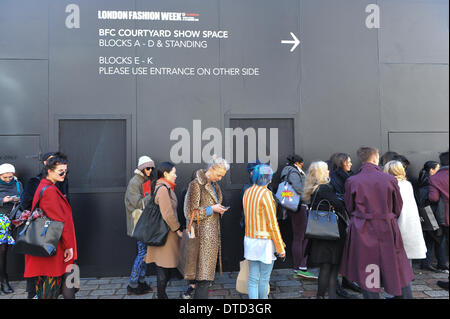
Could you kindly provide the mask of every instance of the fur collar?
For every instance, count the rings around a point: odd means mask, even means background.
[[[198,183],[205,188],[212,198],[215,204],[223,202],[222,201],[222,195],[220,189],[220,188],[217,183],[212,184],[214,183],[209,182],[206,176],[206,171],[203,169],[199,169],[196,174]]]
[[[206,176],[206,171],[203,169],[201,169],[197,171],[196,176],[199,183],[199,184],[204,185],[206,185],[208,182],[208,180]]]

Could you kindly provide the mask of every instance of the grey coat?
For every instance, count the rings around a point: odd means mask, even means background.
[[[134,172],[135,174],[130,180],[126,191],[124,200],[126,212],[127,234],[128,236],[132,236],[134,229],[134,225],[133,221],[132,212],[136,209],[143,209],[143,199],[144,199],[143,195],[142,186],[148,179],[141,171],[136,169]]]
[[[298,194],[302,195],[303,190],[305,181],[306,175],[297,168],[293,166],[287,165],[289,166],[284,167],[282,171],[280,176],[282,181],[287,177],[289,182],[297,193]]]

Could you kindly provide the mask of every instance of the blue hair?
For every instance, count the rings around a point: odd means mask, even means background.
[[[256,166],[253,168],[253,174],[251,177],[252,183],[257,185],[260,186],[264,186],[268,184],[272,179],[273,175],[273,171],[269,165],[265,164],[261,164]]]

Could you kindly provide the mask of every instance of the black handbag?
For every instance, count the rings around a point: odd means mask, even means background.
[[[340,239],[340,236],[338,224],[338,219],[342,218],[347,225],[347,220],[334,211],[334,209],[328,200],[323,199],[316,205],[316,209],[309,208],[308,213],[307,227],[306,228],[305,237],[313,239],[332,240],[336,240]],[[327,211],[319,210],[320,204],[323,202],[327,202],[329,206],[329,210]],[[314,198],[311,203],[314,203],[319,189],[317,189]]]
[[[55,255],[57,250],[57,246],[61,237],[64,226],[64,222],[55,221],[48,218],[44,213],[42,217],[32,219],[34,211],[38,213],[39,207],[39,202],[45,190],[48,186],[46,186],[41,190],[38,201],[32,210],[30,216],[26,222],[17,228],[16,233],[15,243],[13,246],[13,252],[20,254],[25,254],[33,256],[48,257]]]
[[[439,225],[436,219],[433,211],[430,205],[427,206],[419,208],[419,214],[422,225],[422,230],[425,231],[435,231],[439,229]]]
[[[149,203],[142,212],[134,230],[132,237],[141,242],[149,246],[163,246],[166,242],[168,234],[170,229],[169,227],[162,217],[162,215],[159,207],[154,201],[157,193],[160,188],[164,186],[164,187],[168,188],[165,184],[156,189],[154,194],[151,198]]]

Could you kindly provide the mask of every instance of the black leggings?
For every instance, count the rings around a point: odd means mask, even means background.
[[[328,289],[328,299],[336,299],[337,279],[338,277],[339,265],[327,264],[320,264],[320,270],[318,278],[318,286],[317,297],[324,297]]]
[[[158,299],[168,299],[168,297],[166,293],[166,290],[167,284],[170,278],[170,269],[157,266],[156,265],[157,281],[157,295]]]
[[[0,279],[1,281],[6,280],[8,279],[7,272],[7,254],[8,244],[3,244],[1,245],[0,246]]]

